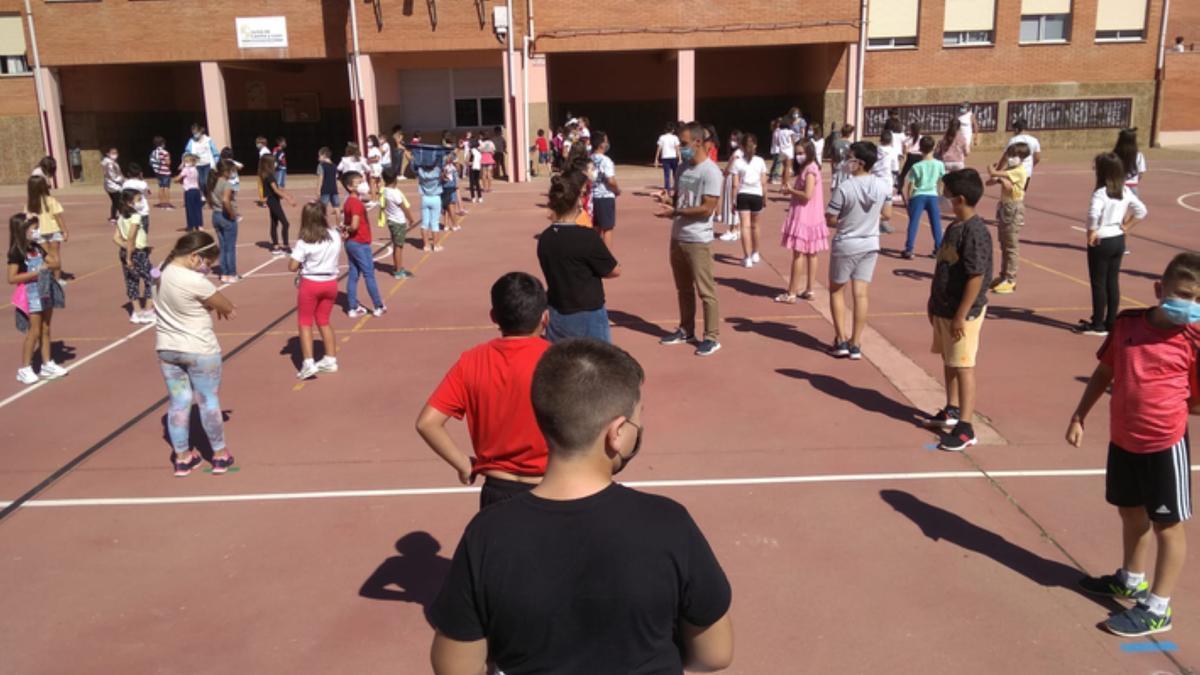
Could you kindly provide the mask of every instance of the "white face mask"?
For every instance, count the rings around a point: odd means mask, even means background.
[[[39,242],[40,238],[40,229],[37,227],[32,227],[27,230],[27,241],[31,243]]]
[[[369,185],[364,182],[358,184],[356,188],[357,195],[363,196],[368,195],[370,191]]]
[[[1012,156],[1007,159],[1007,164],[1010,168],[1015,167],[1022,163],[1022,159],[1016,156]]]

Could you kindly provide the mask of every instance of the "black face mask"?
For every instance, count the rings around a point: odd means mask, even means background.
[[[626,420],[625,424],[629,424],[637,429],[637,433],[634,447],[630,454],[626,456],[621,456],[621,463],[614,472],[614,475],[621,473],[634,458],[639,453],[642,442],[644,428],[630,421]]]

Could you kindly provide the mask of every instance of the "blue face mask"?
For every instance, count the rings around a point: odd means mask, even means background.
[[[695,155],[694,149],[690,146],[686,146],[680,149],[680,154],[681,158],[686,162],[691,162]]]
[[[1183,325],[1195,323],[1200,323],[1200,303],[1173,297],[1161,300],[1160,307],[1169,322],[1178,325]]]

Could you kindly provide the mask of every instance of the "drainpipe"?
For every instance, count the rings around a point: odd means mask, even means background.
[[[365,153],[366,134],[365,105],[362,96],[362,84],[358,65],[359,49],[359,35],[357,21],[356,0],[348,0],[350,11],[350,17],[352,36],[352,51],[350,61],[351,85],[355,119],[355,134],[359,148]]]
[[[523,60],[523,84],[522,88],[524,111],[524,136],[521,151],[524,171],[528,171],[530,164],[530,148],[531,132],[529,96],[529,71],[534,32],[533,0],[526,0],[527,25],[523,43],[524,53]]]
[[[52,136],[45,101],[39,52],[37,44],[36,34],[30,0],[25,0],[24,3],[28,28],[30,36],[30,50],[33,58],[35,91],[40,120],[43,132],[43,145],[46,155],[53,156],[54,152]],[[57,171],[55,176],[51,177],[55,187],[58,188]]]
[[[861,0],[860,23],[860,30],[856,79],[856,87],[857,93],[855,110],[853,112],[856,138],[861,139],[863,134],[863,115],[865,95],[864,87],[865,77],[865,64],[867,41],[868,7],[869,0]]]
[[[1150,137],[1150,146],[1154,147],[1159,145],[1158,139],[1161,109],[1161,100],[1162,90],[1165,78],[1165,54],[1168,26],[1168,19],[1170,7],[1170,0],[1163,0],[1163,6],[1155,74],[1155,84]]]
[[[514,44],[515,23],[514,18],[512,0],[506,0],[506,9],[509,26],[506,38],[506,55],[508,62],[508,87],[510,99],[506,104],[510,112],[510,126],[508,130],[510,138],[507,156],[511,169],[508,173],[510,182],[517,182],[517,178],[520,174],[520,169],[514,160],[522,155],[517,152],[519,145],[518,140],[520,136],[515,128],[516,106],[515,96],[516,90],[513,72]]]

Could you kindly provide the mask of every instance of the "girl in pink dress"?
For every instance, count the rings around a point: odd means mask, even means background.
[[[781,245],[791,250],[793,255],[788,290],[775,298],[776,302],[792,304],[799,299],[812,300],[818,253],[828,249],[821,165],[811,139],[796,143],[796,179],[792,187],[783,186],[780,192],[791,197],[791,203],[782,227]],[[803,292],[798,291],[802,263],[806,263],[806,282]]]

